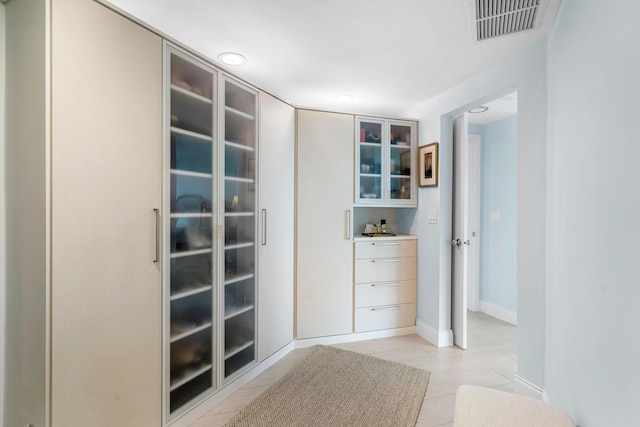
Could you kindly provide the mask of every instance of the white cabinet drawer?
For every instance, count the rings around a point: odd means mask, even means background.
[[[382,282],[357,284],[355,287],[355,308],[373,307],[376,306],[398,304],[415,303],[416,293],[416,282],[413,280],[409,281]]]
[[[417,240],[379,240],[377,241],[365,241],[355,242],[355,259],[372,258],[399,257],[416,257]]]
[[[406,327],[415,326],[416,308],[416,304],[399,304],[380,307],[368,308],[357,308],[355,311],[355,332],[359,332]]]
[[[384,282],[400,280],[415,280],[416,276],[416,258],[412,257],[404,258],[399,257],[395,258],[369,259],[355,259],[355,283],[367,283]]]

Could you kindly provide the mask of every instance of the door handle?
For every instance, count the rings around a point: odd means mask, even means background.
[[[262,209],[261,214],[262,229],[261,244],[266,246],[267,242],[267,211],[266,209]]]
[[[345,214],[345,240],[350,240],[351,238],[351,211],[346,209]]]
[[[155,263],[159,263],[160,247],[160,212],[159,208],[154,208],[153,210],[155,214],[155,253],[153,261]]]
[[[460,239],[456,239],[451,241],[452,246],[459,247],[462,245],[462,241]]]

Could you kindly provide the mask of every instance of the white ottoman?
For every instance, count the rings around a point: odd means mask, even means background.
[[[567,412],[546,402],[515,394],[478,386],[463,385],[458,388],[456,396],[454,419],[453,427],[518,427],[522,426],[531,427],[575,427],[575,423]]]

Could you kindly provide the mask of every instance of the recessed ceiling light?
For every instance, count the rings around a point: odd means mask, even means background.
[[[489,108],[488,106],[480,106],[472,108],[467,112],[472,113],[474,114],[486,112]]]
[[[218,55],[218,59],[224,63],[228,65],[240,65],[246,62],[247,61],[246,57],[238,53],[230,52],[225,52]]]
[[[337,97],[336,95],[336,100],[340,102],[348,102],[352,100],[353,98],[353,96],[349,95],[338,95]]]

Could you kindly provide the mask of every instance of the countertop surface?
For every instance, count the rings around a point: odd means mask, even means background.
[[[370,241],[393,240],[417,240],[417,235],[398,234],[399,233],[395,236],[378,235],[374,237],[369,236],[355,235],[353,240],[357,242],[364,241]]]

